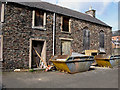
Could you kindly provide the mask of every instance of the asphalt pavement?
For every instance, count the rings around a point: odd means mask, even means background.
[[[82,72],[74,74],[70,74],[62,72],[57,71],[53,72],[43,72],[39,71],[35,72],[3,72],[2,75],[2,79],[3,79],[2,83],[2,87],[5,88],[118,88],[118,69],[117,67],[113,68],[108,68],[98,67],[96,68],[92,67],[92,69],[88,71],[84,72]]]

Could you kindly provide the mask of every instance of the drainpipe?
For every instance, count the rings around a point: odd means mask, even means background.
[[[54,12],[53,19],[53,57],[55,54],[55,28],[56,18],[56,14]]]

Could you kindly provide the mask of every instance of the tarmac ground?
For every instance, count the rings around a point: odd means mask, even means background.
[[[77,73],[75,74],[70,74],[63,72],[56,71],[52,72],[53,71],[47,72],[40,71],[34,72],[3,72],[2,75],[2,87],[5,88],[118,88],[118,67],[111,68],[97,67],[92,67],[89,71]]]

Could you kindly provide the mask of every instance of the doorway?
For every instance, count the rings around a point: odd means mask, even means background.
[[[45,68],[46,60],[46,41],[44,40],[31,40],[31,55],[30,60],[31,64],[30,62],[31,65],[28,67],[33,68]]]

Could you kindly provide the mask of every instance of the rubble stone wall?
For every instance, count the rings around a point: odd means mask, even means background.
[[[13,70],[17,68],[29,68],[29,62],[30,38],[35,38],[44,39],[46,40],[47,50],[46,48],[47,61],[49,60],[52,55],[53,35],[52,36],[53,20],[53,13],[47,12],[46,29],[47,30],[33,29],[32,26],[32,11],[33,9],[28,7],[22,6],[16,4],[12,4],[8,3],[9,4],[5,5],[5,21],[4,21],[2,30],[3,34],[3,60],[4,58],[3,65],[5,70]],[[70,24],[71,29],[71,33],[69,33],[61,32],[61,15],[56,14],[56,28],[55,39],[56,37],[55,44],[55,51],[56,55],[62,54],[61,53],[61,42],[60,37],[65,38],[69,38],[73,39],[72,42],[72,48],[74,52],[78,52],[81,53],[83,49],[83,28],[87,26],[89,28],[90,32],[90,49],[99,49],[99,33],[102,29],[104,31],[105,35],[105,49],[107,54],[111,54],[111,29],[108,27],[106,27],[88,22],[80,20],[73,18],[71,18],[71,26]]]
[[[47,12],[47,19],[46,26],[46,30],[34,29],[32,27],[32,13],[33,9],[30,8],[17,5],[7,3],[9,4],[5,5],[5,22],[4,22],[2,30],[3,30],[3,40],[4,38],[3,52],[4,64],[3,62],[4,69],[10,70],[8,69],[23,68],[29,68],[29,58],[30,42],[30,38],[34,38],[47,40],[46,41],[47,45],[46,43],[47,50],[46,54],[47,60],[52,56],[52,28],[53,14],[49,12]]]
[[[112,53],[111,48],[112,50],[111,43],[111,38],[112,32],[110,27],[106,27],[96,24],[95,24],[81,20],[75,19],[76,18],[71,18],[71,26],[70,24],[71,29],[71,33],[61,32],[61,15],[57,15],[56,22],[56,54],[61,54],[61,42],[60,37],[74,39],[70,42],[72,42],[72,49],[75,53],[76,52],[82,53],[83,51],[83,30],[85,27],[89,27],[88,28],[90,31],[90,48],[91,50],[96,49],[94,50],[99,50],[99,34],[101,30],[104,31],[104,47],[106,48],[104,48],[107,54],[111,54]]]

